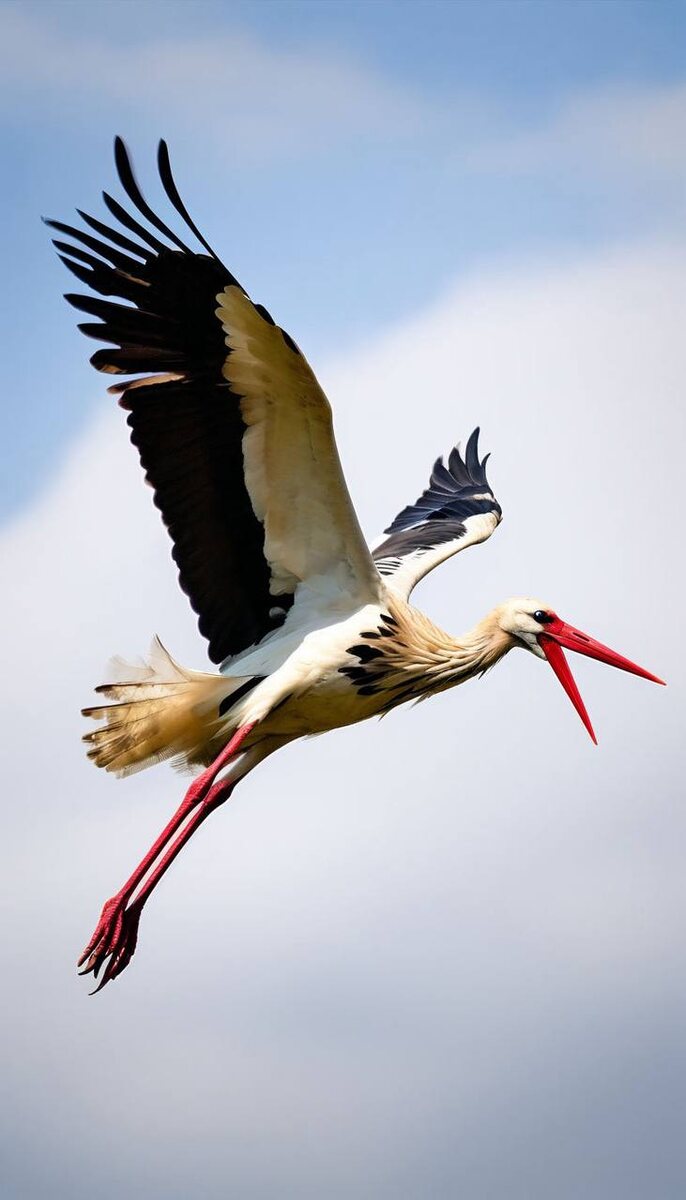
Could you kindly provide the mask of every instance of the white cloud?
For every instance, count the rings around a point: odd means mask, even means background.
[[[686,124],[686,83],[640,87],[618,87],[589,90],[565,97],[556,110],[546,111],[538,126],[530,130],[512,129],[493,138],[484,140],[468,154],[470,165],[498,172],[520,171],[531,172],[573,170],[600,177],[619,174],[643,177],[647,182],[673,178],[683,181],[686,177],[686,146],[684,135]]]
[[[391,718],[296,746],[266,763],[183,855],[145,913],[138,956],[123,978],[92,1002],[70,971],[101,902],[121,880],[178,800],[184,782],[163,767],[120,783],[94,771],[80,753],[78,713],[109,652],[143,650],[154,627],[182,659],[201,664],[201,649],[118,411],[108,410],[74,447],[56,485],[2,536],[5,820],[0,874],[6,891],[3,948],[7,1095],[4,1159],[19,1196],[117,1196],[143,1187],[149,1197],[254,1197],[478,1195],[479,1199],[676,1194],[668,1123],[678,1104],[663,1061],[682,1037],[684,883],[679,698],[684,662],[679,626],[684,567],[679,560],[683,426],[685,245],[622,250],[599,259],[477,277],[347,362],[325,364],[321,375],[334,402],[344,462],[370,534],[420,489],[435,454],[480,421],[505,521],[491,542],[456,559],[424,585],[416,601],[455,633],[508,593],[541,592],[571,619],[670,679],[667,691],[590,663],[578,663],[578,676],[601,739],[596,751],[545,665],[515,653],[483,681]],[[657,1184],[646,1190],[644,1173],[657,1154],[655,1129],[662,1128]]]
[[[58,99],[116,103],[120,121],[133,112],[139,128],[141,119],[150,120],[158,130],[174,127],[207,139],[241,161],[293,157],[345,141],[414,136],[421,131],[432,110],[420,96],[330,48],[275,49],[239,28],[232,35],[142,38],[123,44],[60,28],[60,22],[22,12],[17,6],[0,9],[0,74],[9,111],[16,111],[17,98],[27,91]]]

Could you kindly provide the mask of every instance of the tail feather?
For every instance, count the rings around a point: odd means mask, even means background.
[[[116,658],[112,664],[115,681],[97,687],[96,692],[114,703],[84,707],[82,715],[104,723],[84,736],[88,757],[97,765],[120,775],[126,775],[168,758],[174,758],[178,767],[211,761],[213,739],[231,729],[230,706],[226,701],[238,688],[245,695],[246,679],[190,670],[177,664],[159,640],[155,637],[148,659],[135,665]]]

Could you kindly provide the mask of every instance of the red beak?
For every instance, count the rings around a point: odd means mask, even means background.
[[[545,632],[539,635],[539,644],[552,668],[582,720],[593,741],[597,745],[597,740],[588,714],[575,682],[562,648],[563,647],[663,685],[664,681],[610,649],[581,631],[555,617],[545,628]]]

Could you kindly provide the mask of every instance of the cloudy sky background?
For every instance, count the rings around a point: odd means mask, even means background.
[[[0,1154],[11,1200],[64,1196],[383,1198],[465,1195],[476,1200],[674,1200],[684,1194],[684,907],[682,534],[686,121],[685,8],[667,3],[122,4],[5,4],[0,7],[5,455],[1,487],[4,834],[2,842],[4,1062]],[[94,771],[81,752],[79,714],[112,651],[136,655],[155,631],[190,666],[207,661],[124,429],[59,293],[72,287],[37,217],[71,218],[76,204],[100,216],[99,189],[115,187],[110,141],[125,135],[149,199],[156,202],[152,152],[161,133],[169,140],[179,188],[204,232],[245,285],[304,346],[335,406],[340,449],[364,526],[371,538],[421,487],[432,459],[480,423],[505,521],[490,544],[455,560],[423,585],[416,601],[456,634],[509,594],[541,594],[574,622],[670,680],[666,690],[578,659],[574,665],[601,742],[594,748],[545,664],[515,653],[485,680],[386,720],[293,747],[264,764],[185,852],[145,913],[138,956],[123,978],[92,1001],[72,967],[100,909],[177,805],[185,783],[164,766],[121,783]]]

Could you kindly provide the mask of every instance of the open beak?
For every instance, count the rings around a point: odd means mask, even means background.
[[[598,743],[588,714],[563,651],[563,647],[612,666],[664,685],[664,681],[610,649],[581,631],[556,617],[538,637],[539,644],[551,666],[574,706],[594,743]]]

